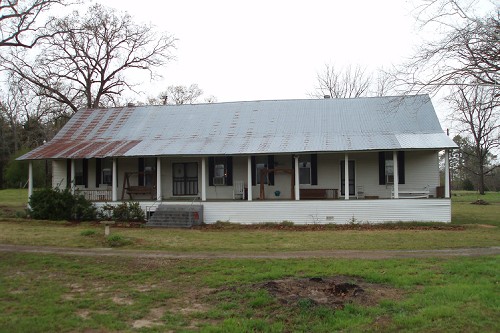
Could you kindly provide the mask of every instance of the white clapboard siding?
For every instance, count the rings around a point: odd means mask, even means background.
[[[66,188],[67,182],[67,164],[66,160],[56,160],[52,161],[52,186],[53,188],[58,187],[62,189]]]
[[[209,224],[219,221],[226,221],[245,224],[290,221],[296,224],[326,224],[331,223],[335,224],[358,223],[373,223],[394,222],[398,221],[407,222],[417,221],[422,222],[451,222],[451,199],[388,199],[386,200],[319,200],[297,201],[227,201],[213,202],[163,201],[161,205],[203,205],[204,213],[204,222]],[[146,211],[154,211],[159,203],[155,202],[140,202],[142,208]],[[96,203],[97,207],[103,203]]]

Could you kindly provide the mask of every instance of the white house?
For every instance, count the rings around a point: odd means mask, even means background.
[[[71,187],[97,202],[140,201],[142,206],[153,212],[159,206],[180,204],[203,205],[204,223],[211,223],[219,220],[246,223],[292,221],[296,223],[346,223],[350,221],[378,222],[389,221],[452,221],[447,165],[444,185],[440,185],[438,153],[446,152],[456,147],[455,143],[443,132],[429,97],[425,95],[345,99],[256,101],[170,106],[146,106],[79,110],[50,142],[22,156],[21,160],[51,159],[53,168],[53,186]],[[32,190],[30,173],[30,196]]]

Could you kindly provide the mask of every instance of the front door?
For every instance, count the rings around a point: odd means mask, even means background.
[[[173,173],[173,196],[198,195],[198,165],[195,161],[190,163],[174,163],[172,167]]]
[[[348,161],[348,165],[349,179],[348,178],[349,184],[349,195],[351,196],[355,195],[355,161],[350,160],[352,161]],[[341,179],[341,195],[345,196],[345,161],[340,161]]]

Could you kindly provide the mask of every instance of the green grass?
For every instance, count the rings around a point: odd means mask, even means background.
[[[479,226],[469,226],[462,230],[341,230],[306,231],[302,232],[277,230],[239,230],[217,231],[156,229],[142,228],[126,228],[110,227],[111,235],[128,241],[122,243],[122,248],[134,249],[161,250],[176,252],[230,252],[234,253],[263,252],[342,250],[370,250],[375,249],[394,250],[431,249],[498,246],[500,242],[500,227],[487,228]],[[0,221],[0,243],[9,244],[78,247],[87,248],[110,246],[104,235],[104,226],[92,226],[87,223],[72,225],[64,222],[32,221]],[[93,234],[87,235],[89,229],[97,231]]]
[[[347,331],[352,332],[376,331],[385,332],[499,332],[498,312],[500,305],[498,278],[499,257],[439,259],[355,260],[314,259],[300,260],[185,260],[116,258],[108,257],[93,258],[50,255],[2,253],[0,260],[0,332],[106,331],[177,332],[321,332]],[[265,290],[255,284],[283,278],[328,277],[337,275],[352,276],[397,289],[400,296],[394,299],[390,297],[370,306],[350,304],[339,310],[313,304],[305,299],[287,304],[281,303]],[[149,320],[151,327],[133,328],[140,320]]]
[[[166,332],[366,332],[499,332],[500,288],[498,281],[500,257],[494,256],[428,259],[358,260],[328,259],[257,259],[198,260],[95,257],[15,253],[0,253],[0,332]],[[499,213],[500,197],[497,192],[478,197],[474,193],[456,192],[453,198],[453,224],[467,224],[464,230],[360,230],[293,231],[224,229],[220,231],[168,230],[111,227],[111,238],[124,248],[164,250],[179,252],[222,252],[243,253],[325,250],[426,249],[499,246],[500,242]],[[328,277],[337,275],[351,276],[397,289],[399,297],[389,297],[369,306],[350,304],[339,310],[317,305],[306,299],[284,305],[266,291],[257,287],[258,283],[285,278]],[[86,223],[74,225],[63,222],[14,219],[0,216],[0,243],[61,246],[91,248],[110,246],[109,238],[105,238],[103,227]],[[2,190],[0,194],[0,211],[23,209],[25,194],[17,190]],[[478,198],[491,202],[488,206],[469,205]]]
[[[28,193],[27,189],[4,189],[0,191],[0,217],[6,217],[11,218],[25,216],[28,199]]]
[[[500,226],[500,192],[489,192],[484,195],[480,195],[476,192],[470,191],[454,191],[452,198],[452,223],[457,224],[486,224]],[[483,200],[489,203],[489,205],[475,205],[470,203],[477,201],[478,200]]]

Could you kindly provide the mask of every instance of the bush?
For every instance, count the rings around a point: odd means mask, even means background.
[[[130,203],[124,202],[116,206],[111,205],[107,204],[101,207],[98,214],[99,218],[104,220],[127,221],[145,221],[145,213],[138,202],[132,202]]]
[[[29,212],[32,218],[36,219],[57,220],[93,220],[96,216],[96,207],[82,195],[77,194],[73,195],[69,189],[61,190],[57,188],[43,188],[45,189],[36,190],[31,196],[29,202],[30,208]]]

